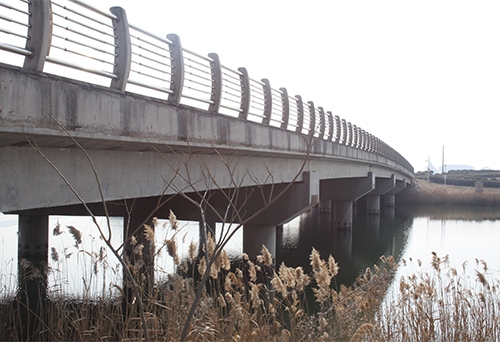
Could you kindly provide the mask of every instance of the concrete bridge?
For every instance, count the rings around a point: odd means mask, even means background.
[[[10,21],[0,18],[0,27],[10,35],[0,35],[1,64],[0,71],[0,212],[19,214],[19,258],[34,258],[35,254],[47,261],[48,215],[88,215],[88,209],[95,214],[128,217],[137,225],[153,216],[166,218],[171,210],[181,219],[208,222],[244,222],[244,251],[251,256],[257,255],[263,242],[274,252],[276,241],[276,228],[315,206],[333,215],[334,229],[352,229],[353,204],[364,200],[368,215],[379,215],[381,206],[394,207],[396,194],[413,180],[413,168],[398,152],[378,138],[299,96],[290,96],[285,88],[273,89],[267,79],[253,80],[245,68],[233,69],[223,66],[216,54],[202,56],[182,47],[178,36],[171,34],[163,38],[128,23],[125,10],[115,6],[108,12],[98,10],[78,1],[48,1],[12,1],[12,5],[0,4],[2,11],[13,13]],[[10,64],[8,56],[18,59]]]

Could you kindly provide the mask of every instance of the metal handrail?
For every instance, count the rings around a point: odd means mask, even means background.
[[[0,7],[26,15],[26,23],[0,14],[0,22],[12,22],[28,30],[28,34],[12,31],[0,26],[0,33],[26,39],[26,47],[12,45],[7,41],[0,42],[0,50],[26,57],[24,67],[43,71],[47,62],[105,77],[111,80],[110,87],[123,91],[131,85],[144,89],[150,89],[166,95],[168,100],[178,105],[183,99],[209,106],[209,112],[222,114],[221,109],[234,113],[241,119],[254,121],[341,144],[380,155],[391,160],[412,171],[412,167],[405,158],[387,144],[357,126],[338,117],[309,101],[305,101],[299,96],[289,96],[285,88],[273,89],[267,79],[257,80],[249,77],[245,68],[235,70],[221,64],[216,54],[202,55],[182,47],[179,38],[173,34],[163,38],[128,22],[124,9],[113,7],[109,12],[100,10],[80,0],[54,0],[39,2],[16,0],[30,5],[28,12],[0,1]],[[48,54],[51,47],[114,67],[114,71],[98,70]],[[93,33],[87,33],[52,22],[54,15]],[[74,14],[73,18],[52,12],[50,5],[53,1],[60,8]],[[52,26],[72,32],[73,36],[68,38],[52,31]],[[78,50],[79,46],[107,57],[92,56]],[[85,10],[82,14],[74,7],[66,7],[65,1]],[[78,18],[99,24],[100,28],[81,22]],[[61,40],[73,44],[70,49],[60,45]],[[30,35],[36,35],[36,46],[30,39]],[[52,42],[52,37],[57,38],[57,42]],[[131,73],[135,74],[138,78],[131,77]],[[88,39],[84,43],[79,38]],[[103,47],[111,47],[109,52]],[[100,47],[93,44],[105,44]]]

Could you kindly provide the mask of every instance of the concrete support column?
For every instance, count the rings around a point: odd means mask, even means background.
[[[380,195],[372,194],[368,194],[367,197],[367,215],[376,215],[376,216],[380,215]]]
[[[394,207],[395,205],[395,194],[393,193],[388,193],[384,195],[385,206],[388,207]]]
[[[256,259],[257,255],[261,254],[262,246],[264,244],[274,258],[275,258],[276,254],[276,241],[277,243],[276,235],[276,226],[254,225],[249,225],[243,226],[243,252],[247,254],[251,260]]]
[[[329,199],[320,199],[320,201],[318,205],[319,209],[319,214],[330,214],[331,212],[332,201]]]
[[[352,230],[353,210],[353,201],[345,200],[334,200],[334,225],[333,223],[334,229]]]
[[[20,312],[23,325],[20,334],[21,340],[26,340],[31,339],[34,332],[44,325],[45,314],[45,306],[48,280],[47,276],[48,254],[48,224],[49,220],[47,215],[19,215],[18,221],[19,227],[18,250],[18,267],[19,289]]]

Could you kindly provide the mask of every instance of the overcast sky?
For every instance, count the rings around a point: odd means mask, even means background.
[[[468,164],[477,168],[488,167],[500,169],[500,159],[496,153],[499,133],[500,89],[500,1],[448,1],[432,0],[409,1],[395,0],[331,1],[255,0],[251,1],[219,0],[173,1],[95,0],[96,5],[107,7],[119,5],[126,9],[130,22],[161,35],[177,33],[184,47],[202,54],[216,52],[224,65],[232,68],[246,67],[253,79],[268,78],[273,88],[286,87],[291,95],[297,94],[374,134],[397,150],[410,161],[416,170],[424,170],[428,156],[437,167],[441,165],[442,146],[445,145],[445,164]]]
[[[400,152],[414,167],[416,171],[425,169],[429,155],[434,166],[441,166],[442,149],[445,145],[445,163],[500,169],[500,158],[496,155],[500,106],[500,1],[382,0],[317,1],[273,0],[186,0],[178,1],[156,0],[85,0],[102,9],[120,5],[127,11],[129,22],[162,36],[171,33],[179,34],[183,47],[201,54],[217,53],[223,65],[233,68],[246,67],[253,79],[267,78],[275,89],[286,86],[290,95],[302,95],[303,99],[332,112],[375,135]]]

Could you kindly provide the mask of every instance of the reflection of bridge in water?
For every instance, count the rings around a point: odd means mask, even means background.
[[[0,22],[11,35],[0,35],[0,51],[20,58],[21,67],[0,65],[0,133],[0,212],[19,214],[19,259],[27,258],[36,265],[46,263],[48,256],[48,215],[107,215],[125,217],[125,242],[135,229],[155,216],[166,219],[172,209],[179,219],[199,221],[202,227],[224,221],[243,224],[243,250],[254,258],[265,243],[274,254],[276,247],[276,228],[314,207],[330,214],[332,228],[352,229],[353,204],[358,201],[366,201],[366,214],[378,216],[382,206],[394,207],[395,197],[413,178],[413,168],[397,151],[361,128],[296,96],[289,96],[285,88],[273,89],[267,79],[253,80],[244,67],[235,70],[222,65],[217,55],[202,56],[182,47],[178,36],[172,35],[162,38],[129,23],[123,8],[113,7],[109,12],[97,10],[76,0],[14,2],[10,10],[14,20]],[[54,75],[71,75],[72,79]],[[47,159],[58,169],[58,175]]]

